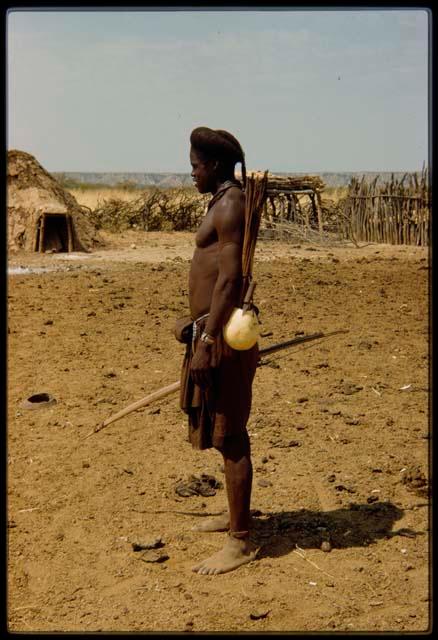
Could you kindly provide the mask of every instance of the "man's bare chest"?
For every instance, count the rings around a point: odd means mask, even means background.
[[[195,239],[196,247],[201,249],[210,247],[212,245],[216,244],[218,240],[217,232],[214,225],[213,220],[213,212],[214,211],[210,210],[203,219],[197,231]]]

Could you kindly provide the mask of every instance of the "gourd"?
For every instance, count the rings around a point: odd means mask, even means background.
[[[233,310],[228,321],[223,329],[223,334],[225,342],[232,348],[236,350],[247,350],[255,345],[259,337],[259,323],[257,315],[252,305],[252,296],[256,285],[253,281],[249,287],[242,308],[236,306]]]

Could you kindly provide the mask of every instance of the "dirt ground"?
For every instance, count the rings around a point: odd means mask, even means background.
[[[262,325],[261,348],[302,334],[345,329],[349,332],[303,344],[265,358],[256,375],[252,413],[248,427],[252,442],[254,536],[260,547],[257,560],[233,572],[217,576],[200,576],[190,571],[192,565],[220,548],[226,533],[197,533],[190,528],[208,514],[220,513],[226,506],[222,461],[216,450],[194,451],[187,442],[186,421],[179,408],[177,393],[124,417],[86,439],[98,424],[129,404],[178,379],[184,347],[175,341],[172,331],[175,318],[187,314],[187,280],[194,235],[187,233],[131,233],[110,237],[109,248],[90,254],[10,254],[8,258],[8,423],[7,427],[8,553],[8,629],[12,632],[284,632],[359,631],[426,632],[431,626],[429,507],[430,426],[429,417],[429,256],[427,249],[414,247],[295,244],[259,240],[254,268]],[[214,495],[181,496],[175,491],[179,482],[204,473],[215,479]],[[154,551],[135,551],[135,544],[152,542],[159,537],[162,545]],[[34,394],[52,395],[54,403],[25,402]]]

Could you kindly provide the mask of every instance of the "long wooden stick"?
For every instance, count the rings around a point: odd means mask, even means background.
[[[173,383],[156,391],[141,399],[129,405],[120,411],[104,421],[85,437],[85,439],[117,420],[121,418],[129,413],[165,397],[178,390],[180,386],[180,380]]]
[[[269,346],[264,348],[259,351],[259,355],[262,356],[268,355],[275,352],[298,344],[317,339],[334,335],[341,333],[346,333],[349,331],[345,329],[341,329],[328,333],[319,332],[314,334],[298,336],[294,338],[287,341]]]
[[[85,439],[98,432],[105,427],[135,410],[139,409],[165,397],[176,391],[180,388],[180,380],[168,385],[129,405],[104,421],[84,437]],[[325,334],[321,332],[315,334],[299,336],[287,341],[262,348],[259,352],[259,356],[264,356],[297,344],[320,338],[327,337],[340,333],[347,333],[349,330],[342,329]]]

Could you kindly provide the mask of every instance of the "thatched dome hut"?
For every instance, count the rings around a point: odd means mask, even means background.
[[[91,251],[95,246],[103,244],[97,231],[88,218],[86,209],[80,206],[74,197],[61,186],[54,177],[43,168],[31,154],[17,150],[9,150],[7,156],[7,184],[8,250],[69,252],[70,251]]]

